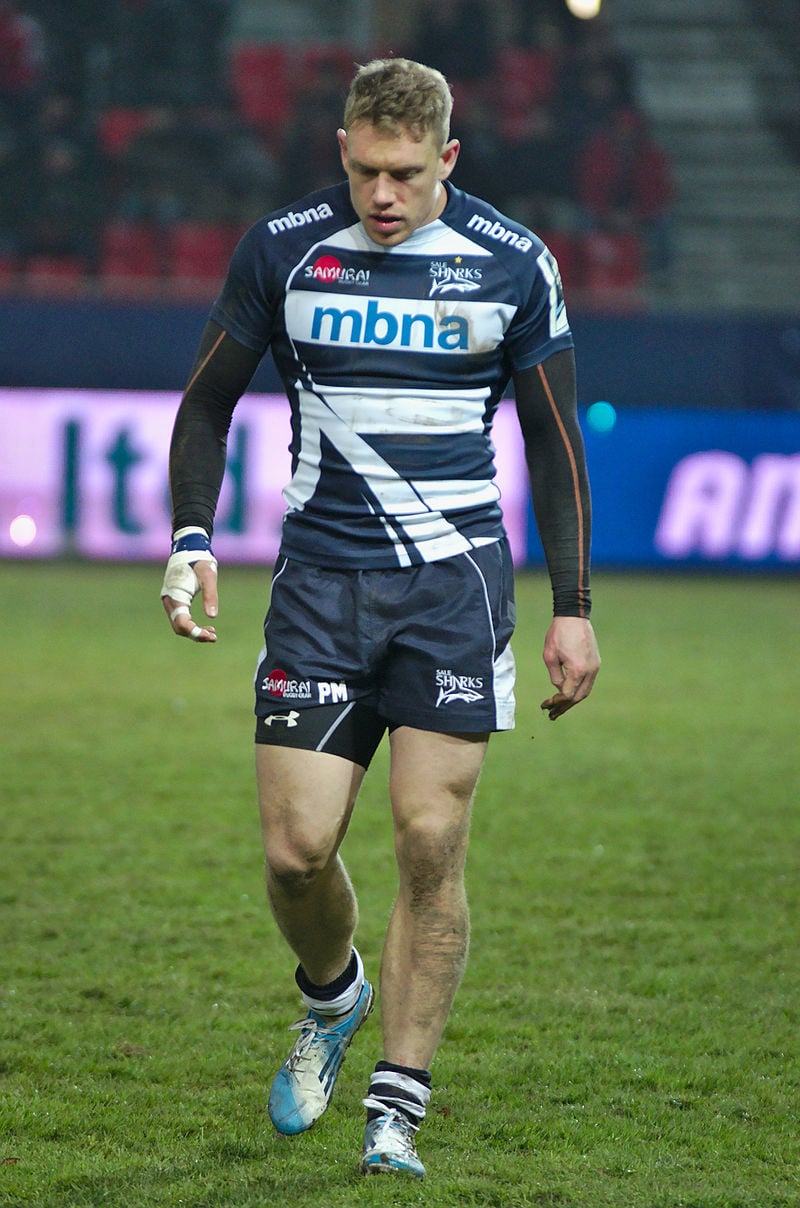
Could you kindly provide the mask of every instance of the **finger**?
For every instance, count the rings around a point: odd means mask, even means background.
[[[560,691],[553,696],[542,702],[541,708],[547,711],[551,720],[555,720],[568,710],[587,698],[593,687],[597,672],[593,671],[586,674],[575,682],[567,676]]]
[[[550,720],[556,720],[571,708],[577,703],[574,699],[566,697],[564,694],[559,692],[542,702],[540,706],[542,710],[547,712]]]
[[[185,637],[197,642],[204,643],[217,642],[216,629],[212,626],[199,626],[194,623],[189,607],[184,604],[176,602],[168,597],[164,597],[163,602],[174,631],[178,636]]]
[[[595,681],[598,673],[595,671],[585,675],[576,688],[573,698],[574,703],[578,703],[586,699],[592,690]]]
[[[575,669],[566,668],[561,684],[558,684],[560,695],[573,703],[578,703],[584,696],[583,688],[585,677],[584,673],[580,672]]]
[[[203,606],[206,616],[211,617],[217,617],[219,608],[218,593],[218,575],[216,562],[205,562],[194,563],[194,570],[201,587]]]
[[[215,629],[209,626],[201,626],[194,625],[187,635],[193,641],[201,643],[212,643],[217,641],[217,637]]]
[[[563,684],[565,679],[565,670],[559,654],[550,655],[546,650],[543,655],[543,660],[547,669],[551,683],[557,690],[561,690]]]

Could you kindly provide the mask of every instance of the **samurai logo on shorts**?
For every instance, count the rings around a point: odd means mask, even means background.
[[[442,669],[436,669],[436,684],[439,690],[436,707],[458,701],[473,703],[484,699],[483,692],[478,690],[484,688],[484,678],[479,676],[457,675],[452,670]]]
[[[262,682],[261,689],[271,695],[284,700],[309,700],[312,695],[312,685],[310,680],[291,679],[284,670],[277,668],[268,673]]]

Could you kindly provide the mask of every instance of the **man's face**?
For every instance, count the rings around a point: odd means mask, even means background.
[[[343,165],[349,180],[352,203],[369,236],[378,243],[390,248],[404,242],[414,231],[438,217],[447,202],[441,182],[449,176],[455,164],[459,148],[458,140],[451,140],[441,151],[433,134],[429,131],[421,142],[416,140],[402,126],[394,133],[385,132],[366,122],[354,123],[348,134],[339,129],[338,135]]]

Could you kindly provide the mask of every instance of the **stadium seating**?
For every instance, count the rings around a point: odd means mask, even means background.
[[[112,107],[102,112],[98,120],[97,135],[99,144],[103,152],[112,159],[118,159],[124,154],[133,140],[139,132],[150,124],[151,115],[146,108]]]
[[[578,289],[583,283],[583,263],[582,242],[580,238],[569,231],[557,228],[536,230],[540,237],[546,244],[557,261],[565,290]]]
[[[122,282],[126,280],[147,279],[161,276],[163,269],[162,257],[155,228],[150,224],[124,220],[113,220],[104,227],[101,240],[102,245],[100,275],[106,281]]]
[[[585,235],[581,241],[582,255],[582,287],[585,292],[585,300],[591,304],[633,305],[640,300],[640,292],[644,282],[644,257],[641,242],[637,235],[629,231],[620,232],[592,231]]]
[[[240,232],[236,229],[224,224],[185,221],[174,223],[169,230],[168,258],[167,262],[169,275],[174,279],[189,281],[221,281],[225,276],[230,257]]]
[[[231,55],[231,90],[237,112],[263,138],[270,149],[280,152],[284,131],[291,112],[291,68],[287,49],[279,44],[243,43],[233,48]]]
[[[36,254],[26,260],[22,277],[25,285],[32,293],[48,293],[69,294],[75,292],[88,282],[88,266],[80,256]]]

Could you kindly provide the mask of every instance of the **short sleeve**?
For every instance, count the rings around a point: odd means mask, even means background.
[[[242,237],[234,251],[223,287],[210,312],[210,318],[246,347],[262,356],[266,352],[272,337],[276,293],[271,285],[270,274],[262,238],[257,224]]]
[[[573,347],[574,343],[568,319],[557,262],[547,247],[543,247],[536,260],[528,301],[519,309],[506,334],[506,347],[513,370],[527,369],[540,363],[556,352]]]

